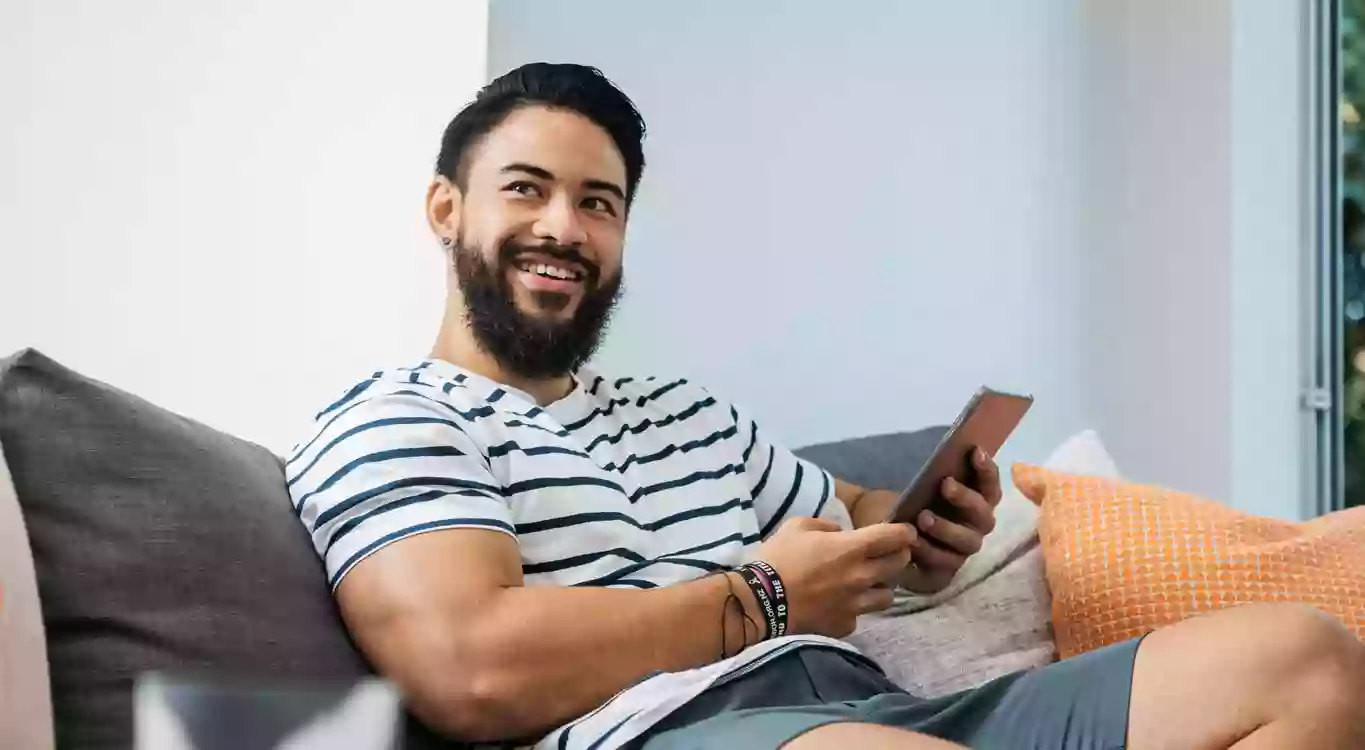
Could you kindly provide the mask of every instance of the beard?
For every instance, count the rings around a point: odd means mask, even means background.
[[[595,353],[623,291],[621,272],[603,281],[598,266],[573,248],[550,245],[528,246],[509,240],[499,247],[495,264],[491,266],[480,247],[458,241],[453,250],[453,263],[465,306],[465,320],[480,347],[510,373],[525,379],[544,379],[564,376],[575,371]],[[578,264],[585,271],[581,299],[571,317],[561,320],[528,315],[518,308],[510,277],[518,257],[527,252],[533,252]],[[550,292],[534,292],[531,298],[544,310],[552,314],[561,310],[571,301],[568,295]]]

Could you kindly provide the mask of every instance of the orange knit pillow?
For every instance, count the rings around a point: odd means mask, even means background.
[[[1302,524],[1249,515],[1192,495],[1122,481],[1067,475],[1024,464],[1013,466],[1013,480],[1022,493],[1040,506],[1039,530],[1052,602],[1055,637],[1061,659],[1147,633],[1157,628],[1198,614],[1251,602],[1288,601],[1311,604],[1335,616],[1365,640],[1365,507],[1338,512]]]

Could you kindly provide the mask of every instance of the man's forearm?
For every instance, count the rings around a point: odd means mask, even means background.
[[[472,732],[483,736],[462,739],[481,740],[534,737],[586,713],[654,671],[679,671],[718,661],[722,650],[722,619],[726,628],[724,642],[728,654],[735,654],[745,641],[743,618],[732,601],[728,617],[721,614],[729,593],[726,576],[718,575],[688,583],[644,591],[600,588],[518,587],[503,589],[473,622],[466,620],[450,663],[439,668],[472,671],[481,714]],[[751,596],[736,577],[729,580],[752,618],[755,614]],[[470,734],[469,721],[437,722]],[[441,713],[441,707],[430,707],[425,713]],[[747,638],[758,637],[751,627]]]

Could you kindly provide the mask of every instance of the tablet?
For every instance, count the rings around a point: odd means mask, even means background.
[[[993,458],[1021,421],[1033,403],[1033,396],[1010,393],[983,386],[971,399],[901,496],[888,521],[914,524],[919,513],[927,508],[940,517],[954,521],[960,520],[955,507],[940,495],[944,479],[951,477],[968,486],[974,486],[974,470],[971,463],[971,451],[977,447]]]

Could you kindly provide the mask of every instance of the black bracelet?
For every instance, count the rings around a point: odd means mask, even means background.
[[[766,574],[759,569],[751,565],[744,565],[737,569],[737,573],[750,589],[758,603],[758,607],[767,628],[767,635],[769,639],[778,637],[779,633],[777,615]]]
[[[771,590],[777,626],[777,634],[780,638],[786,634],[788,619],[788,603],[784,585],[777,571],[769,564],[763,561],[754,561],[749,565],[756,568],[767,576]]]

